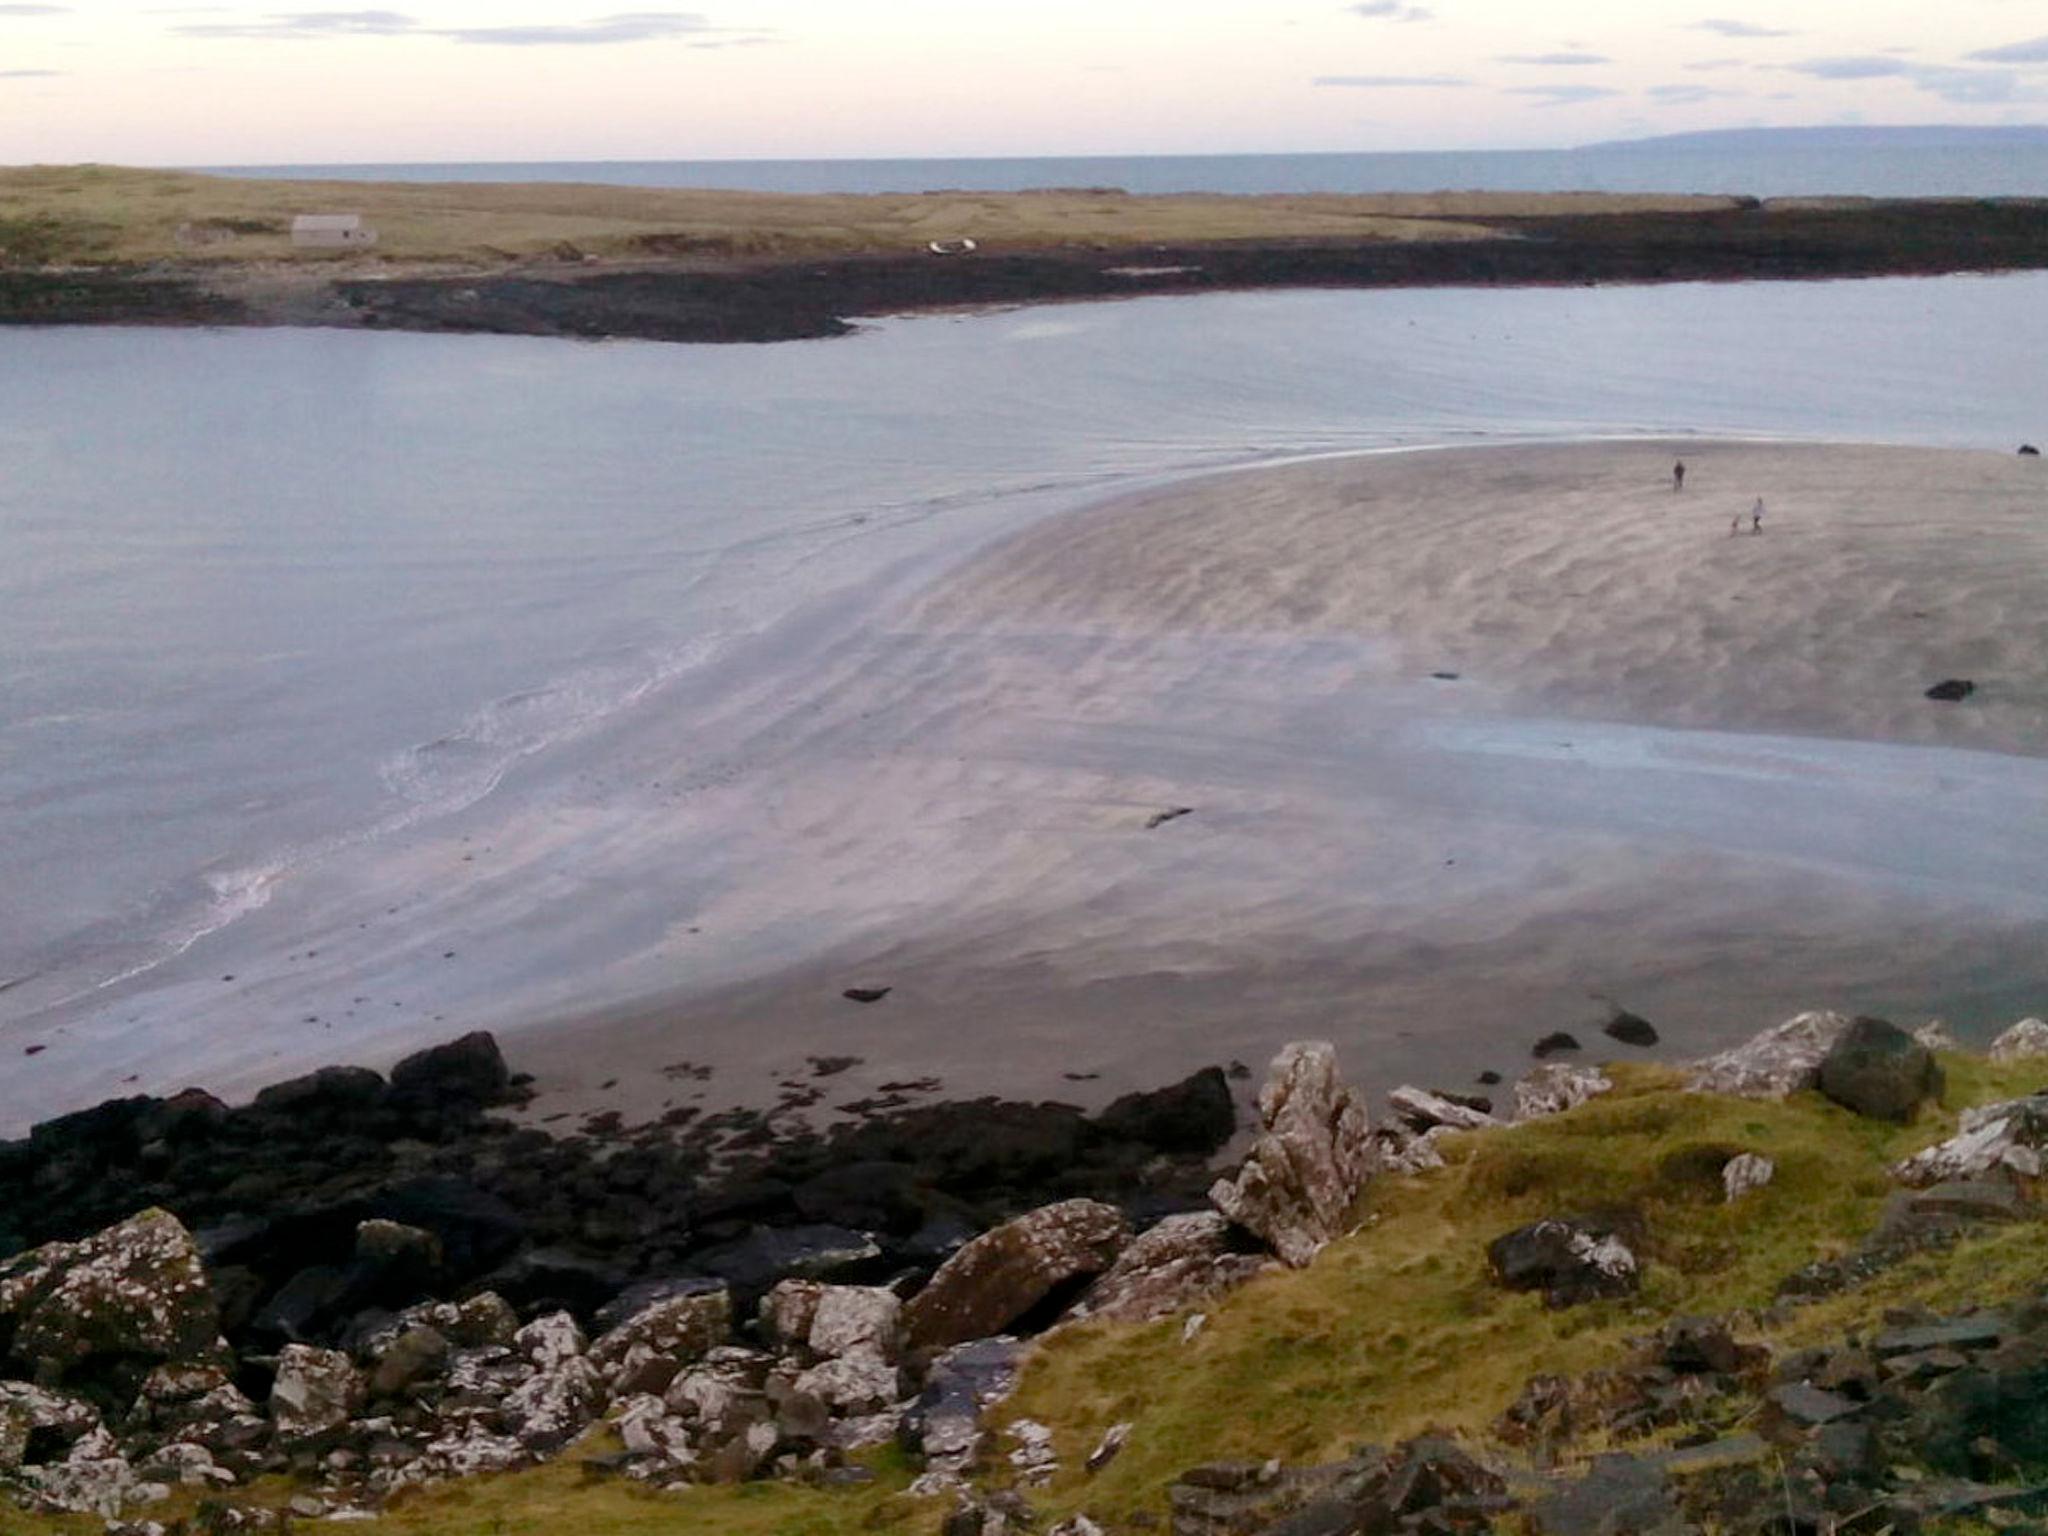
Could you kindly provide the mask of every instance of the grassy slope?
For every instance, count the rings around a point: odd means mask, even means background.
[[[552,253],[564,245],[608,260],[651,256],[758,257],[916,251],[933,239],[971,236],[992,249],[1073,244],[1119,248],[1162,242],[1292,238],[1457,239],[1485,237],[1491,232],[1473,220],[1514,215],[1702,209],[1730,206],[1729,198],[1457,193],[1371,196],[1138,196],[1080,190],[1009,194],[948,192],[895,195],[796,195],[553,184],[440,184],[261,181],[96,166],[0,168],[0,263],[195,261],[362,261],[362,256],[291,251],[288,220],[302,212],[361,212],[380,234],[375,261],[492,263]],[[181,226],[209,226],[229,238],[205,245],[178,238]]]
[[[1182,1344],[1180,1318],[1140,1327],[1089,1325],[1065,1330],[1040,1350],[1017,1395],[994,1419],[1037,1418],[1055,1427],[1064,1473],[1039,1502],[1058,1517],[1085,1509],[1099,1519],[1163,1510],[1165,1486],[1186,1466],[1217,1459],[1316,1461],[1441,1425],[1481,1437],[1532,1374],[1580,1372],[1620,1363],[1668,1316],[1765,1308],[1781,1278],[1810,1261],[1847,1251],[1872,1228],[1889,1193],[1888,1163],[1951,1133],[1956,1109],[2048,1086],[2048,1062],[1997,1069],[1976,1056],[1947,1056],[1949,1110],[1909,1128],[1864,1121],[1809,1093],[1782,1105],[1682,1094],[1668,1070],[1616,1068],[1617,1092],[1563,1117],[1452,1140],[1446,1169],[1414,1180],[1382,1180],[1369,1190],[1360,1231],[1329,1249],[1310,1270],[1268,1275],[1217,1306],[1193,1344]],[[533,1536],[573,1529],[585,1536],[844,1536],[874,1531],[930,1536],[944,1516],[943,1502],[907,1499],[908,1467],[885,1454],[873,1487],[837,1493],[766,1484],[664,1497],[616,1484],[586,1484],[572,1462],[431,1491],[404,1502],[377,1526],[392,1536]],[[1494,1235],[1527,1220],[1621,1204],[1640,1212],[1651,1234],[1646,1282],[1640,1297],[1552,1313],[1534,1296],[1505,1294],[1487,1281],[1482,1250]],[[2034,1224],[2003,1229],[1893,1269],[1869,1285],[1793,1313],[1759,1335],[1787,1348],[1872,1324],[1885,1308],[1916,1300],[1949,1310],[2039,1289],[2048,1279],[2048,1229]],[[1779,1164],[1775,1183],[1735,1208],[1720,1201],[1719,1166],[1737,1150],[1761,1151]],[[1124,1419],[1137,1426],[1122,1457],[1092,1480],[1078,1469],[1104,1428]],[[0,1531],[93,1531],[95,1522],[29,1521],[0,1512]]]

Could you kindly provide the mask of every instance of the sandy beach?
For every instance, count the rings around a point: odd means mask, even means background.
[[[702,913],[705,933],[772,914],[800,950],[805,932],[837,936],[798,966],[512,1035],[507,1050],[541,1078],[537,1115],[774,1097],[777,1082],[819,1082],[836,1104],[916,1080],[927,1092],[1050,1095],[1082,1102],[1311,1033],[1333,1037],[1366,1079],[1464,1082],[1486,1067],[1513,1075],[1538,1034],[1563,1027],[1610,1055],[1597,1031],[1610,1000],[1654,1019],[1672,1055],[1708,1050],[1804,1006],[1855,1007],[1980,1033],[2048,1003],[2048,768],[2048,486],[2037,458],[1900,448],[1640,441],[1356,456],[1211,477],[1050,519],[969,562],[834,650],[802,701],[804,738],[751,793],[773,820],[732,900]],[[1928,701],[1925,689],[1952,676],[1977,684],[1960,705]],[[894,989],[865,1007],[839,996],[850,985]],[[822,1081],[807,1057],[861,1058]]]

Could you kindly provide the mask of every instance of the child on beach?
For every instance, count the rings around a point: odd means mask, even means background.
[[[1682,491],[1686,470],[1684,462],[1680,460],[1674,464],[1672,473],[1674,493]]]

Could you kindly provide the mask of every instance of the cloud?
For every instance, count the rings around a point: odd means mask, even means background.
[[[420,30],[415,19],[398,12],[379,10],[286,13],[274,13],[258,21],[215,23],[188,23],[172,28],[177,35],[210,39],[301,39],[346,36],[384,36],[409,34]]]
[[[1540,54],[1517,54],[1497,56],[1497,62],[1519,65],[1554,67],[1577,67],[1609,64],[1614,62],[1606,56],[1588,52],[1564,52],[1560,51]]]
[[[1688,84],[1675,84],[1650,87],[1644,94],[1658,104],[1667,106],[1686,105],[1714,99],[1730,99],[1744,97],[1749,93]]]
[[[1956,104],[1984,104],[2043,99],[2043,93],[2023,88],[2015,71],[1921,64],[1886,55],[1856,55],[1813,58],[1785,66],[1791,71],[1811,78],[1832,81],[1862,81],[1880,79],[1901,79],[1945,101]]]
[[[1435,13],[1427,7],[1405,3],[1401,0],[1360,0],[1347,8],[1354,14],[1371,19],[1381,19],[1407,23],[1423,22],[1433,19]]]
[[[1338,87],[1368,89],[1433,88],[1465,88],[1473,83],[1465,78],[1446,76],[1353,75],[1317,76],[1311,83],[1319,87]]]
[[[1712,32],[1722,36],[1734,38],[1781,38],[1802,35],[1794,30],[1772,28],[1739,20],[1722,18],[1708,18],[1692,24],[1692,29]]]
[[[171,29],[179,36],[208,39],[295,40],[352,37],[428,37],[470,45],[526,47],[615,45],[685,38],[693,48],[749,47],[774,40],[766,31],[718,28],[700,13],[665,11],[619,13],[575,23],[458,27],[427,27],[411,16],[390,9],[272,13],[256,21],[186,23]]]
[[[608,45],[698,36],[719,32],[702,14],[682,12],[637,12],[617,14],[584,22],[555,25],[524,25],[445,29],[435,33],[461,43],[498,46]]]
[[[10,3],[0,5],[0,16],[13,17],[42,16],[68,14],[71,8],[65,6],[42,4]]]
[[[1546,85],[1509,88],[1507,94],[1537,98],[1536,105],[1545,107],[1573,105],[1620,96],[1625,93],[1613,88],[1588,85]]]
[[[49,69],[10,69],[0,71],[0,79],[38,79],[55,78],[60,76],[65,72]]]
[[[1973,60],[1998,63],[2048,63],[2048,35],[2029,40],[1975,51],[1966,56]]]
[[[1692,62],[1683,66],[1688,72],[1710,72],[1742,67],[1748,61],[1738,58],[1716,58]]]

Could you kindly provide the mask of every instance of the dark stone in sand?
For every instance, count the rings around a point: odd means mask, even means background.
[[[1657,1045],[1660,1037],[1654,1026],[1646,1019],[1625,1010],[1616,1012],[1603,1027],[1603,1033],[1621,1043],[1645,1048]]]
[[[865,987],[855,987],[846,989],[842,994],[845,999],[856,1003],[869,1004],[880,1001],[893,991],[893,987],[884,986],[879,988]]]
[[[1169,822],[1191,815],[1194,809],[1190,807],[1176,807],[1156,813],[1149,817],[1145,825],[1147,830],[1154,829]]]
[[[1500,1084],[1503,1080],[1502,1075],[1497,1071],[1489,1069],[1480,1073],[1475,1080],[1480,1084],[1486,1086],[1494,1086]]]
[[[1096,1126],[1106,1135],[1139,1142],[1165,1152],[1211,1153],[1229,1140],[1236,1127],[1234,1103],[1222,1068],[1208,1067],[1175,1084],[1155,1091],[1129,1094],[1116,1100],[1096,1118]]]
[[[1927,689],[1925,695],[1930,700],[1946,702],[1955,702],[1963,700],[1975,692],[1976,686],[1973,681],[1964,679],[1947,679]]]
[[[2020,445],[2018,455],[2039,457],[2042,450],[2030,443]]]
[[[1455,671],[1437,671],[1430,674],[1434,680],[1449,681],[1460,680],[1461,674]]]
[[[1578,1051],[1582,1048],[1579,1041],[1568,1032],[1555,1031],[1539,1039],[1532,1048],[1532,1055],[1540,1060],[1559,1054]]]

